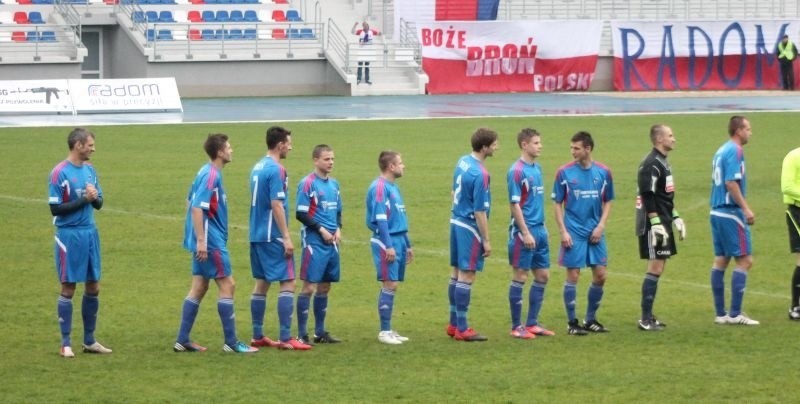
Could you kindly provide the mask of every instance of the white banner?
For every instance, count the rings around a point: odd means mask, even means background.
[[[137,79],[106,79],[84,80],[70,80],[69,84],[75,111],[79,113],[121,111],[126,112],[151,112],[182,111],[182,106],[176,83],[174,78],[141,78]]]
[[[73,113],[72,104],[69,93],[68,80],[18,80],[16,81],[0,81],[0,112],[7,113]]]

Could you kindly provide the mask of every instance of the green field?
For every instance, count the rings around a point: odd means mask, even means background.
[[[265,153],[264,132],[270,123],[95,127],[97,150],[93,158],[105,195],[104,209],[96,214],[103,252],[103,279],[97,337],[115,353],[103,357],[79,353],[73,361],[58,357],[59,335],[55,311],[59,285],[53,271],[51,218],[47,205],[47,174],[67,153],[67,128],[0,128],[0,140],[11,150],[0,164],[0,242],[4,257],[0,262],[0,396],[3,402],[238,402],[262,400],[269,402],[450,402],[707,401],[796,402],[796,393],[787,385],[796,370],[798,326],[787,319],[790,279],[795,260],[788,248],[779,182],[782,157],[800,143],[797,137],[800,115],[788,113],[749,113],[754,135],[746,147],[749,201],[757,217],[753,230],[755,260],[744,303],[745,311],[763,324],[756,327],[716,326],[708,280],[712,254],[708,224],[708,199],[711,155],[726,138],[727,115],[676,115],[611,117],[507,118],[288,123],[295,147],[286,162],[292,188],[311,168],[310,149],[321,142],[334,146],[336,158],[334,174],[341,184],[344,203],[343,281],[331,291],[327,328],[347,342],[306,352],[263,351],[249,357],[223,353],[214,286],[202,304],[192,338],[211,349],[201,354],[172,353],[182,302],[190,285],[189,255],[181,248],[186,191],[198,168],[207,161],[201,146],[207,133],[220,132],[230,134],[234,160],[224,170],[231,222],[229,245],[238,286],[235,300],[239,338],[250,340],[249,296],[252,289],[247,242],[248,175],[253,163]],[[514,137],[521,127],[536,127],[543,135],[544,152],[541,161],[548,185],[560,164],[570,161],[569,138],[577,130],[589,130],[596,138],[595,158],[612,167],[617,195],[606,231],[610,255],[609,276],[599,318],[613,332],[579,338],[566,335],[561,291],[565,274],[556,264],[557,249],[552,250],[553,268],[540,320],[559,335],[526,342],[510,338],[507,294],[510,272],[504,251],[509,218],[504,173],[519,154]],[[470,323],[491,340],[480,345],[454,342],[443,333],[448,316],[446,287],[449,275],[448,228],[451,172],[457,158],[469,151],[469,134],[481,125],[500,132],[500,150],[487,164],[492,176],[493,207],[490,222],[494,252],[473,287]],[[636,167],[649,148],[648,128],[658,122],[672,126],[678,143],[670,156],[676,183],[676,205],[688,225],[688,235],[660,281],[655,313],[670,326],[661,333],[643,333],[636,328],[644,263],[639,258],[633,228]],[[413,340],[401,346],[379,345],[376,300],[379,288],[369,254],[363,202],[366,188],[377,173],[377,155],[383,149],[399,150],[408,168],[399,183],[407,206],[416,258],[396,296],[393,327]],[[276,337],[275,291],[270,292],[265,330]],[[75,306],[73,342],[81,343],[80,286]],[[589,276],[579,283],[578,314],[584,314]],[[558,240],[550,203],[545,208],[553,246]],[[298,222],[291,220],[296,247]]]

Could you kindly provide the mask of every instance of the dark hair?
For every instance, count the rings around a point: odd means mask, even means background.
[[[650,138],[651,142],[655,145],[658,136],[664,133],[667,126],[663,124],[656,124],[650,127]]]
[[[744,127],[744,122],[746,119],[746,117],[738,115],[735,115],[730,118],[729,122],[728,129],[729,136],[733,136],[736,132],[740,128]]]
[[[390,164],[394,162],[395,158],[400,154],[394,151],[382,151],[379,156],[378,162],[380,170],[384,171],[388,168]]]
[[[312,152],[312,158],[315,158],[313,159],[319,158],[323,151],[324,152],[329,151],[333,151],[333,149],[329,146],[325,144],[320,144],[316,146],[315,146]]]
[[[522,143],[532,138],[537,136],[541,136],[539,132],[535,129],[529,128],[524,128],[518,133],[517,138],[517,143],[519,147],[522,147]]]
[[[490,129],[486,128],[478,128],[473,134],[471,138],[471,144],[473,152],[479,152],[485,147],[489,147],[498,139],[498,134],[494,131]]]
[[[572,135],[571,142],[581,142],[584,147],[590,147],[594,151],[594,142],[592,138],[591,134],[585,131],[580,131]]]
[[[70,133],[67,140],[68,146],[70,150],[73,150],[76,144],[80,143],[84,145],[89,138],[95,139],[95,135],[90,131],[84,128],[74,128]]]
[[[266,130],[266,142],[268,149],[273,150],[279,143],[286,142],[289,136],[291,136],[291,131],[279,126],[273,126]]]
[[[218,152],[223,149],[228,141],[229,137],[224,134],[209,134],[204,144],[204,149],[209,157],[213,160],[216,159]]]

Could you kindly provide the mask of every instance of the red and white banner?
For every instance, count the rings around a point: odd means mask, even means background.
[[[584,91],[588,89],[594,76],[598,57],[601,21],[503,21],[461,22],[452,21],[448,22],[417,22],[419,38],[422,44],[423,68],[429,79],[427,90],[429,94],[457,93]]]
[[[677,21],[668,23],[617,21],[611,21],[614,58],[614,88],[621,91],[662,90],[724,90],[781,89],[779,64],[774,53],[782,36],[787,33],[794,41],[800,28],[800,20],[772,20],[756,21]]]

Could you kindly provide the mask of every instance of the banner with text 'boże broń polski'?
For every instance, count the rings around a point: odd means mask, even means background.
[[[781,20],[761,21],[734,20],[726,21],[644,22],[611,21],[614,58],[614,86],[616,90],[626,91],[673,90],[723,90],[780,89],[780,68],[775,54],[776,46],[785,33],[796,41],[800,20]]]
[[[422,45],[423,67],[430,80],[426,90],[431,94],[456,93],[525,92],[579,91],[587,90],[594,76],[598,55],[601,23],[597,21],[486,21],[480,22],[443,21],[439,22],[417,22],[417,28]]]

